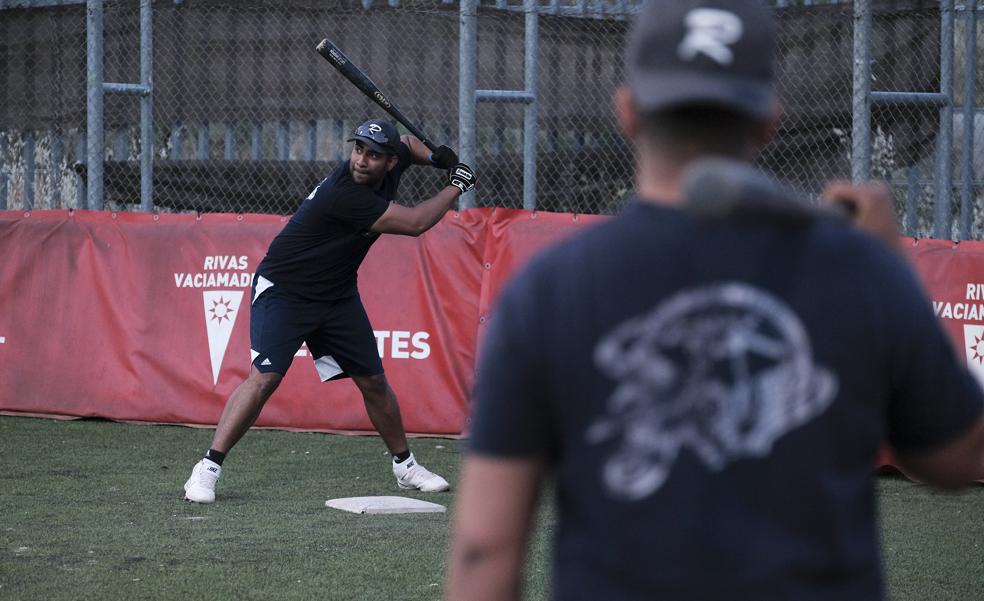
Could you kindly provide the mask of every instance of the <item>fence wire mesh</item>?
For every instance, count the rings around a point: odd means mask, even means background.
[[[79,205],[78,184],[65,167],[84,154],[86,87],[85,50],[85,7],[53,7],[45,10],[23,9],[0,10],[0,208],[20,209],[72,207]]]
[[[435,143],[458,146],[459,4],[445,1],[259,0],[157,0],[153,4],[154,207],[163,211],[293,213],[308,193],[350,151],[346,140],[358,122],[384,113],[335,71],[313,49],[324,36],[337,43]],[[632,185],[632,151],[618,134],[611,106],[612,91],[620,82],[623,39],[636,2],[554,1],[541,3],[537,43],[537,209],[583,213],[616,213]],[[0,209],[85,208],[86,8],[81,4],[0,10]],[[809,193],[817,193],[826,179],[851,176],[854,3],[776,0],[780,29],[779,91],[786,109],[777,138],[760,160],[765,170]],[[927,237],[932,230],[939,107],[893,105],[873,107],[873,175],[892,181],[908,233]],[[941,19],[938,1],[873,2],[872,90],[940,92]],[[520,207],[523,200],[523,105],[479,102],[476,109],[477,206]],[[524,15],[522,2],[482,2],[478,12],[477,89],[524,90]],[[135,96],[105,95],[105,209],[139,210],[139,101]],[[139,2],[132,0],[105,1],[105,81],[139,82]],[[952,207],[955,225],[961,216],[963,172],[980,173],[984,152],[976,149],[969,164],[959,149],[964,137],[964,58],[967,52],[966,11],[958,11],[954,33],[956,43]],[[399,201],[411,205],[433,194],[441,186],[439,171],[417,167],[406,174]],[[973,237],[981,237],[982,215],[974,214]],[[974,114],[974,128],[980,136],[984,118]],[[973,182],[974,205],[981,194],[980,184]]]
[[[982,31],[980,19],[972,25],[971,3],[957,5],[951,32],[940,28],[945,18],[936,2],[914,2],[907,6],[888,7],[876,13],[873,30],[872,90],[884,92],[952,93],[953,103],[949,124],[943,120],[944,111],[937,105],[902,103],[874,104],[872,111],[871,135],[872,139],[871,171],[873,177],[890,182],[895,192],[897,215],[905,233],[916,237],[981,238],[984,231],[984,211],[979,210],[982,189],[974,174],[984,173],[984,155],[972,142],[984,133],[978,126],[984,124],[978,117],[973,94],[981,89],[981,59],[974,47]],[[953,38],[952,80],[948,83],[941,68],[947,34]],[[943,133],[948,126],[952,136],[944,158],[940,156]],[[950,176],[938,179],[941,157],[949,164]],[[974,134],[968,136],[964,126],[968,122]],[[968,120],[964,107],[970,107]],[[968,33],[975,39],[968,44]],[[969,56],[971,71],[966,72]],[[961,229],[961,219],[968,220]]]

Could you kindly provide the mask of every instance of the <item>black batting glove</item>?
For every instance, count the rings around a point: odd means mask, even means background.
[[[448,171],[448,184],[457,187],[463,193],[471,190],[474,188],[477,178],[471,167],[463,163],[458,163],[453,168]]]
[[[450,147],[442,145],[430,154],[430,160],[433,165],[439,168],[447,170],[452,168],[457,164],[459,160],[457,155]]]

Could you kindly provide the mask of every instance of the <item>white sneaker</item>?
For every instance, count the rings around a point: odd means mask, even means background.
[[[206,504],[215,502],[215,487],[222,470],[221,466],[208,459],[203,459],[194,466],[191,476],[184,485],[185,495],[185,499],[193,502]]]
[[[447,491],[450,487],[448,482],[440,476],[431,472],[418,463],[411,452],[410,458],[401,463],[397,463],[394,457],[393,464],[393,472],[401,489],[415,489],[425,492],[438,492]]]

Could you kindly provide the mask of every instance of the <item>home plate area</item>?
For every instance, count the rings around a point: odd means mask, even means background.
[[[444,505],[400,496],[369,496],[367,497],[352,497],[327,500],[324,504],[328,507],[358,514],[388,514],[411,513],[438,513],[447,511]]]

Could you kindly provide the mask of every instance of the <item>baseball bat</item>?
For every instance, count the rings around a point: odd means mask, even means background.
[[[368,97],[404,126],[409,132],[415,136],[433,152],[437,150],[437,146],[430,141],[410,120],[406,118],[396,105],[385,96],[377,85],[357,66],[349,60],[343,52],[333,43],[329,39],[325,38],[316,46],[316,50],[347,79]]]
[[[779,225],[791,227],[800,227],[819,219],[848,220],[851,216],[851,206],[839,203],[830,208],[814,205],[796,191],[781,184],[747,163],[731,159],[711,158],[698,161],[684,175],[683,187],[684,209],[701,219],[773,223]]]

